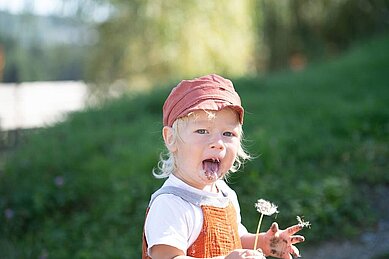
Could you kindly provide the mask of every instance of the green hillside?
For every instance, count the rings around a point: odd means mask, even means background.
[[[262,77],[232,79],[242,98],[246,111],[244,128],[247,150],[256,158],[246,163],[242,170],[229,178],[230,185],[237,191],[241,204],[243,223],[253,232],[258,219],[254,204],[258,198],[269,199],[279,206],[280,213],[276,220],[282,228],[295,223],[297,214],[312,223],[312,228],[301,231],[310,242],[354,236],[362,230],[373,226],[379,216],[367,198],[369,189],[381,185],[389,185],[389,47],[389,37],[382,37],[373,41],[361,44],[338,59],[310,66],[299,72],[287,71]],[[0,249],[5,258],[35,258],[46,255],[51,258],[136,258],[140,257],[142,228],[145,211],[150,194],[163,183],[153,178],[151,171],[156,165],[160,152],[164,150],[160,134],[161,130],[162,104],[169,91],[170,86],[143,95],[127,96],[98,108],[93,108],[72,115],[63,123],[41,130],[27,138],[24,144],[10,155],[4,172],[0,174]],[[274,218],[265,218],[261,230],[267,229]]]

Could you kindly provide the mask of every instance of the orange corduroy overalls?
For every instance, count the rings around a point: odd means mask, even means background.
[[[199,235],[192,245],[187,250],[187,255],[196,258],[207,258],[226,255],[235,249],[241,248],[241,243],[238,231],[237,215],[234,207],[232,203],[226,195],[223,197],[212,197],[199,195],[177,187],[169,186],[162,188],[152,195],[149,207],[153,201],[158,195],[165,194],[173,194],[182,198],[182,199],[195,205],[201,207],[203,214],[203,224]],[[143,236],[142,259],[150,259],[147,255],[147,243],[144,234]]]

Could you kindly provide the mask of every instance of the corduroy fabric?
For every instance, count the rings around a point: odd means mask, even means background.
[[[227,255],[235,249],[242,248],[237,225],[235,208],[231,202],[226,208],[221,208],[209,206],[201,206],[203,213],[204,220],[202,229],[196,241],[191,245],[187,251],[187,255],[197,258],[206,258]]]
[[[187,255],[196,258],[206,258],[226,255],[235,249],[242,248],[238,230],[238,226],[236,218],[236,211],[231,201],[228,206],[224,208],[203,205],[201,207],[203,214],[203,224],[201,232],[196,240],[187,250]],[[142,255],[142,259],[151,259],[147,254],[147,242],[144,234],[143,233]]]
[[[177,118],[183,117],[196,110],[213,110],[217,111],[229,107],[233,109],[238,113],[240,124],[243,124],[244,109],[241,104],[241,100],[231,81],[216,74],[213,74],[189,80],[182,80],[171,92],[165,101],[163,108],[163,125],[171,127]]]

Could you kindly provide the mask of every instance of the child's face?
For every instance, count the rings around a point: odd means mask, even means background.
[[[229,108],[226,108],[219,111],[212,111],[212,116],[208,113],[204,111],[197,111],[190,115],[187,121],[182,121],[178,125],[178,133],[179,137],[173,147],[173,151],[175,154],[177,170],[173,174],[188,184],[199,189],[204,189],[206,186],[210,186],[227,173],[235,161],[240,143],[240,135],[241,127],[239,123],[237,113]]]

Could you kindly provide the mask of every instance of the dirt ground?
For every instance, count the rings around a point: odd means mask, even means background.
[[[304,247],[301,243],[300,248],[301,254],[303,259],[322,259],[326,258],[335,259],[348,259],[352,258],[361,259],[389,259],[389,186],[381,186],[370,191],[370,198],[380,215],[380,219],[375,230],[366,232],[356,239],[351,241],[347,240],[340,242],[326,242],[313,247]]]

